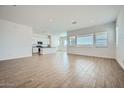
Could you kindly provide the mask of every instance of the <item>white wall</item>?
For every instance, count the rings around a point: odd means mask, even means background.
[[[67,36],[61,36],[59,39],[59,46],[58,50],[61,51],[67,51],[67,46],[64,46],[64,40],[67,40]]]
[[[122,67],[124,70],[124,10],[123,8],[120,12],[120,13],[117,19],[117,22],[116,27],[117,25],[116,31],[117,35],[116,33],[116,39],[117,37],[116,42],[117,40],[116,45],[116,58],[119,63]]]
[[[0,60],[5,60],[10,59],[23,57],[32,56],[32,29],[33,28],[29,27],[19,24],[13,23],[8,21],[2,20],[0,20]]]
[[[51,38],[51,46],[53,47],[57,47],[58,49],[59,43],[59,36],[55,35],[52,35]]]
[[[77,46],[73,47],[68,47],[67,50],[68,53],[73,54],[85,55],[92,56],[100,57],[111,58],[115,58],[115,47],[116,45],[115,40],[116,42],[115,37],[115,22],[111,23],[110,23],[102,25],[92,27],[81,29],[70,31],[68,32],[67,36],[72,36],[76,35],[87,34],[92,32],[107,31],[108,33],[108,46],[107,48],[103,48],[89,47],[75,47]]]

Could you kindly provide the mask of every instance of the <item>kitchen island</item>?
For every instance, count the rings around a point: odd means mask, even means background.
[[[32,53],[38,53],[39,55],[38,51],[40,48],[40,54],[47,54],[56,53],[56,49],[57,51],[56,47],[32,47]]]

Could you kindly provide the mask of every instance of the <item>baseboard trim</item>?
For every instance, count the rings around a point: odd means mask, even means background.
[[[107,59],[111,59],[116,60],[116,58],[112,58],[104,57],[93,56],[87,55],[78,54],[70,53],[66,53],[68,54],[77,55],[90,57],[102,58]]]
[[[115,59],[118,64],[119,64],[123,71],[124,71],[124,68],[117,59]]]
[[[10,60],[19,59],[23,58],[32,57],[32,55],[27,55],[29,56],[23,56],[10,58],[2,59],[0,59],[0,63],[2,61],[6,61]]]

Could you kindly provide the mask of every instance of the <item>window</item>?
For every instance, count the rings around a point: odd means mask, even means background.
[[[67,46],[67,40],[64,40],[64,46]]]
[[[77,39],[77,45],[85,45],[90,46],[88,45],[93,45],[93,34],[86,34],[88,35],[78,36]]]
[[[70,38],[69,36],[69,46],[75,46],[75,41],[76,43],[75,38],[75,36],[71,36]]]
[[[107,32],[97,32],[99,33],[95,33],[95,43],[96,47],[107,47],[107,40],[108,40],[107,36]]]
[[[104,48],[108,46],[108,33],[106,32],[97,32],[93,33],[85,34],[77,36],[72,36],[68,38],[68,42],[69,46],[77,46],[75,45],[80,46],[94,46],[98,48]],[[65,40],[65,46],[67,42]]]

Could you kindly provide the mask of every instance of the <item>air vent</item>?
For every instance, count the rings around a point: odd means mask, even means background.
[[[76,21],[72,21],[72,24],[77,24],[77,22]]]
[[[15,7],[17,6],[15,5],[11,5]]]

